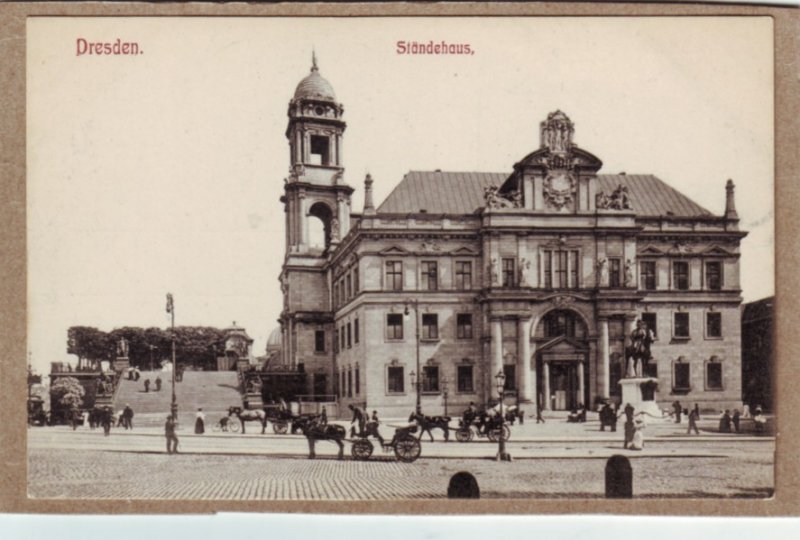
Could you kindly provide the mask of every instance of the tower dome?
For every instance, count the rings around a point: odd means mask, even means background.
[[[319,74],[315,54],[312,54],[312,65],[310,74],[300,81],[296,88],[294,95],[295,100],[303,98],[330,101],[335,102],[335,93],[330,83]]]
[[[281,327],[277,327],[271,332],[267,341],[267,345],[266,347],[268,352],[281,350],[282,344],[282,332]]]

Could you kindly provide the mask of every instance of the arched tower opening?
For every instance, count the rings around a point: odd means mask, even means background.
[[[331,229],[333,218],[333,212],[327,204],[321,202],[317,202],[310,207],[308,215],[309,245],[310,249],[325,249],[330,246],[331,236]]]

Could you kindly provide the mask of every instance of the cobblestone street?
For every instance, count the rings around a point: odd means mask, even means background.
[[[99,431],[71,431],[61,428],[29,430],[29,496],[38,498],[249,500],[324,500],[445,498],[449,479],[456,471],[468,471],[476,475],[483,498],[603,497],[604,491],[604,466],[608,456],[622,452],[632,460],[635,497],[767,497],[772,493],[773,439],[747,440],[703,438],[694,441],[653,439],[644,452],[624,452],[615,441],[601,434],[574,440],[534,440],[509,442],[509,449],[516,460],[506,464],[490,460],[497,446],[483,441],[465,444],[423,441],[423,457],[411,464],[396,462],[392,453],[375,452],[369,462],[353,461],[346,443],[344,461],[335,460],[336,446],[330,443],[318,443],[318,460],[308,461],[306,440],[292,435],[181,435],[181,454],[170,456],[163,452],[163,437],[155,431],[120,434],[118,429],[108,438]]]

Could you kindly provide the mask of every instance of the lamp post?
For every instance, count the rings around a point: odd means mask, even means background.
[[[496,461],[511,461],[511,456],[506,451],[504,432],[505,422],[506,422],[503,410],[504,400],[505,384],[506,376],[501,368],[495,376],[498,395],[500,400],[498,405],[500,418],[500,426],[498,438],[499,444],[498,453],[496,457]]]
[[[172,391],[171,400],[171,416],[174,422],[177,422],[177,413],[178,409],[176,395],[175,391],[176,373],[177,368],[176,363],[175,327],[174,323],[175,319],[175,313],[173,297],[171,293],[168,293],[166,310],[171,316],[171,344],[172,366],[171,391]]]
[[[414,385],[416,390],[416,413],[421,415],[421,394],[420,381],[421,377],[420,360],[420,340],[418,306],[418,301],[415,299],[409,299],[405,305],[404,314],[407,318],[410,314],[409,305],[412,305],[414,310],[415,325],[416,355],[416,373],[412,370],[412,385]]]
[[[443,377],[441,382],[444,401],[444,415],[447,416],[447,414],[448,386],[449,380],[448,381],[447,377]]]
[[[154,361],[153,359],[154,351],[156,348],[153,344],[149,345],[150,355],[150,371],[152,372],[154,369]]]

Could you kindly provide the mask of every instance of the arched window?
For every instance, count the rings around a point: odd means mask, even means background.
[[[582,321],[579,315],[574,312],[567,310],[555,310],[546,314],[542,320],[541,325],[544,337],[549,338],[554,338],[563,336],[581,339],[585,338],[586,332]]]
[[[318,202],[311,206],[308,213],[308,231],[309,247],[313,248],[324,249],[329,246],[331,234],[331,223],[333,215],[330,208],[326,203]]]

